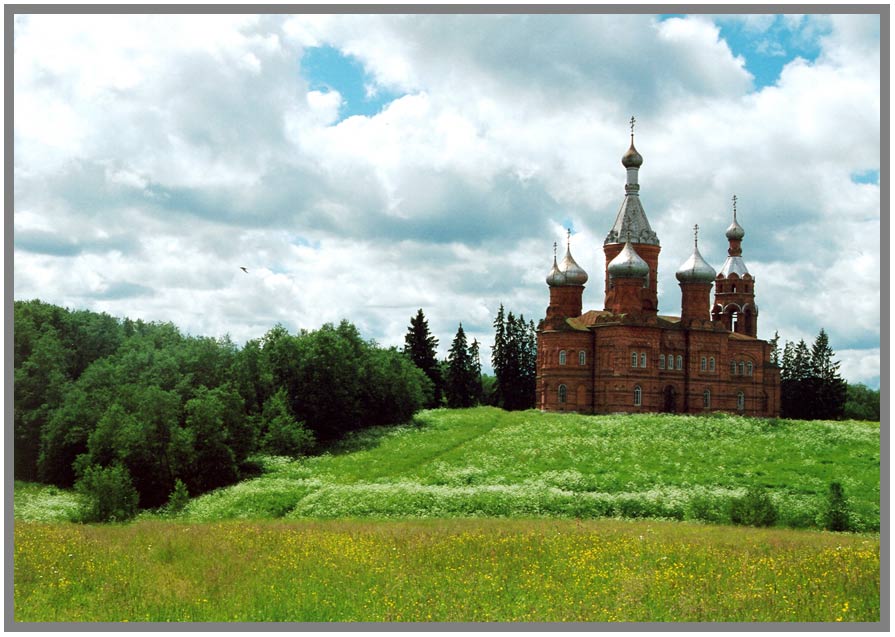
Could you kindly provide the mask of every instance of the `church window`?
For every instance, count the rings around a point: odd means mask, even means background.
[[[647,354],[643,351],[640,355],[640,367],[642,368],[646,368],[647,364]]]
[[[638,360],[638,356],[637,352],[632,352],[631,359],[631,367],[637,367]]]
[[[664,354],[660,354],[659,359],[659,369],[665,369],[665,356]]]
[[[709,370],[710,372],[714,372],[716,368],[715,365],[715,358],[710,356],[709,361]]]
[[[744,392],[740,391],[737,395],[737,409],[741,411],[745,410],[745,397]]]
[[[567,356],[565,350],[563,350],[559,352],[559,365],[566,365],[566,360]]]
[[[579,365],[582,366],[586,364],[586,353],[584,350],[580,350],[582,351],[579,351]]]
[[[732,375],[736,375],[737,370],[737,366],[736,361],[731,361],[730,364],[730,374]]]
[[[682,355],[677,355],[676,362],[676,369],[681,370],[682,370],[683,366],[683,364]]]
[[[709,389],[706,389],[703,393],[703,398],[704,408],[706,408],[707,409],[711,407],[711,393]]]
[[[563,384],[560,384],[558,390],[559,403],[563,404],[566,403],[567,397],[567,386]]]
[[[639,385],[634,387],[634,406],[642,406],[642,390]]]
[[[747,375],[752,377],[753,373],[753,366],[752,362],[747,362],[746,369]]]
[[[741,375],[745,375],[745,364],[742,360],[739,363],[739,374]]]
[[[701,357],[700,366],[700,370],[702,371],[706,371],[707,369],[707,360],[705,356]]]

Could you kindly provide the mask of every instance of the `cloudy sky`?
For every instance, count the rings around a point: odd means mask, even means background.
[[[619,161],[629,142],[629,118],[636,115],[642,203],[662,245],[659,269],[660,313],[678,314],[681,296],[673,273],[692,251],[692,225],[700,224],[700,251],[717,271],[725,259],[733,193],[744,230],[744,260],[756,279],[759,337],[810,341],[825,327],[847,380],[878,386],[880,363],[880,17],[853,15],[261,15],[133,16],[19,15],[14,27],[14,296],[153,321],[171,321],[192,335],[230,336],[240,344],[281,323],[292,331],[346,318],[382,345],[401,345],[411,317],[422,307],[445,356],[458,324],[488,347],[498,305],[537,321],[546,309],[553,241],[563,243],[569,226],[573,255],[590,274],[584,309],[603,309],[603,242],[624,196],[625,172]]]

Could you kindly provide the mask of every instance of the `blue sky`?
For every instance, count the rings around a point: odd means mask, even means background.
[[[737,193],[745,262],[755,277],[759,337],[811,342],[823,326],[849,380],[878,386],[880,370],[880,104],[879,17],[870,15],[741,16],[559,15],[31,15],[15,20],[14,296],[148,320],[171,321],[192,334],[231,336],[238,343],[261,336],[277,322],[294,331],[348,318],[369,338],[400,347],[411,317],[422,307],[445,356],[458,324],[488,348],[498,306],[536,320],[544,315],[554,241],[563,249],[570,226],[573,256],[589,275],[584,309],[603,308],[602,243],[624,196],[625,173],[619,159],[629,145],[629,117],[637,115],[636,145],[643,158],[640,198],[662,246],[658,277],[660,313],[673,315],[681,309],[675,270],[691,253],[693,224],[700,224],[699,251],[717,271],[725,260],[731,196]]]
[[[336,47],[329,45],[304,48],[300,64],[301,72],[310,89],[324,92],[337,91],[342,99],[338,121],[355,115],[370,116],[375,115],[388,103],[401,96],[378,85],[359,60],[348,54],[344,54]]]

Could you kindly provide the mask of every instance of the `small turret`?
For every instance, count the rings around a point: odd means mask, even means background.
[[[728,256],[715,280],[715,303],[712,309],[712,320],[720,322],[729,330],[753,337],[757,337],[757,321],[758,311],[754,299],[754,279],[750,273],[742,257],[742,242],[745,232],[737,219],[737,197],[733,194],[733,221],[724,234],[729,241]]]
[[[556,259],[556,243],[554,243],[554,254],[553,267],[545,279],[550,289],[550,303],[547,309],[546,318],[555,327],[555,321],[580,316],[582,311],[582,300],[584,285],[588,279],[588,275],[577,263],[571,255],[570,244],[571,231],[567,229],[567,251],[562,261],[558,266]]]
[[[693,320],[710,321],[710,295],[715,276],[715,271],[702,257],[698,249],[698,224],[694,228],[694,249],[692,254],[681,266],[676,273],[682,293],[682,309],[681,318],[682,324]]]

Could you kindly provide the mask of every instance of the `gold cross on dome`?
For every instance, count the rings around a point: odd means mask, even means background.
[[[634,133],[634,129],[636,120],[633,114],[630,120],[631,133],[632,137]]]

